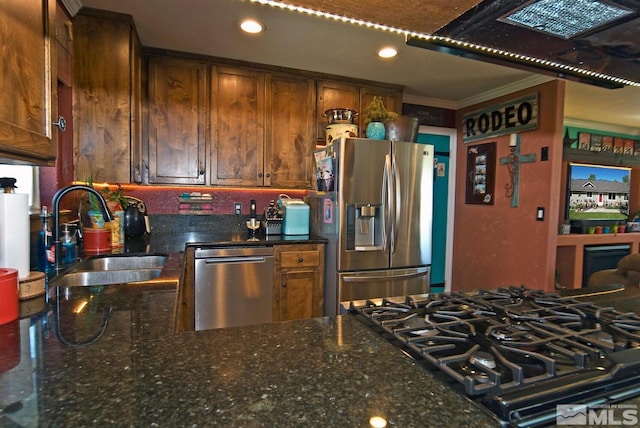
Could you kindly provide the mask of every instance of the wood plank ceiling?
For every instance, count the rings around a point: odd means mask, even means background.
[[[365,2],[361,0],[285,0],[281,2],[291,5],[303,7],[317,11],[324,12],[384,25],[405,30],[429,34],[433,33],[481,2],[477,0],[396,0],[392,1],[386,0],[369,0]]]

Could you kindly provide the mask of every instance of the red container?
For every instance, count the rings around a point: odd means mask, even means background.
[[[84,253],[90,255],[110,253],[112,252],[112,245],[111,241],[112,237],[112,230],[107,228],[101,229],[83,228],[83,239]]]
[[[0,325],[6,324],[19,318],[19,290],[18,269],[0,268]]]

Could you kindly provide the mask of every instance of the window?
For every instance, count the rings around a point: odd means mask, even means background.
[[[16,186],[15,193],[25,193],[29,195],[29,205],[30,209],[40,209],[39,192],[39,181],[38,177],[39,171],[38,167],[21,165],[10,165],[0,164],[0,177],[10,177],[16,179]]]

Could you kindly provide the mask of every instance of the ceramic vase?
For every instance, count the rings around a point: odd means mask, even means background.
[[[386,129],[383,122],[371,122],[367,125],[366,132],[366,138],[372,139],[383,140],[385,137],[385,133]]]

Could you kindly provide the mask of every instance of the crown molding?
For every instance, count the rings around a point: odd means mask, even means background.
[[[420,96],[416,95],[408,94],[403,95],[403,102],[413,104],[457,110],[463,108],[474,105],[516,92],[525,89],[548,82],[555,79],[551,77],[540,75],[533,75],[526,78],[467,98],[457,101],[434,98]]]
[[[541,75],[532,75],[532,76],[479,94],[463,99],[458,102],[458,108],[463,108],[474,105],[516,92],[525,89],[555,80],[553,78]]]

